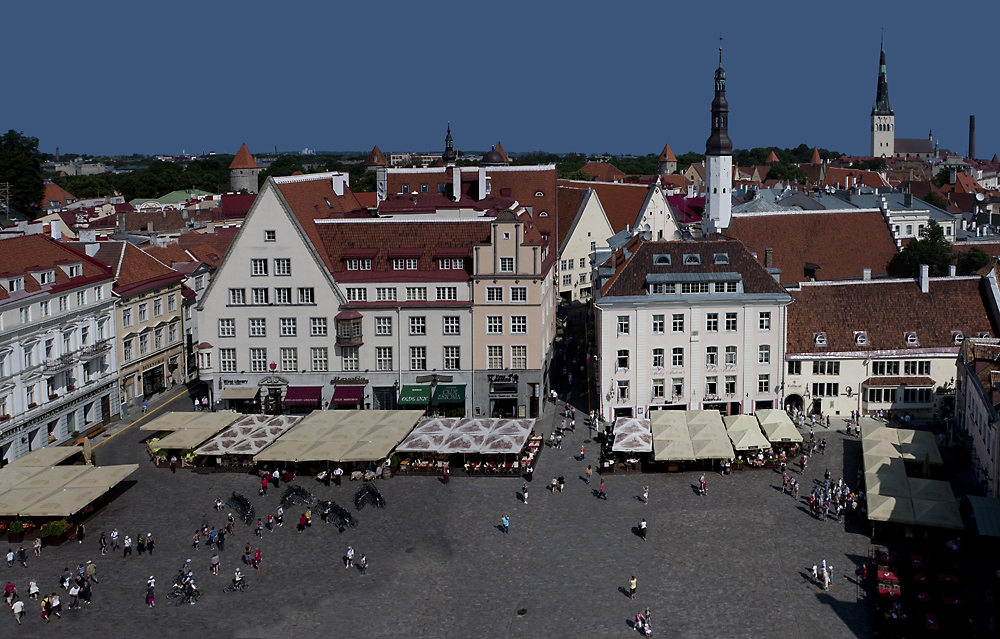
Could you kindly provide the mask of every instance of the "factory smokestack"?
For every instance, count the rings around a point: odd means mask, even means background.
[[[969,159],[975,159],[975,115],[970,115],[969,126],[969,142],[968,155]]]

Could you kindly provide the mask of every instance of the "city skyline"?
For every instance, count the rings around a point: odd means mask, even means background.
[[[25,100],[7,100],[2,126],[39,138],[41,151],[100,155],[234,153],[244,141],[254,153],[309,149],[364,151],[371,149],[432,151],[443,147],[444,129],[450,121],[457,150],[485,151],[499,139],[510,152],[546,151],[644,155],[657,152],[668,142],[677,153],[702,152],[709,131],[712,82],[721,34],[731,110],[730,132],[735,148],[807,144],[858,156],[868,153],[868,115],[875,97],[880,36],[884,25],[889,91],[899,137],[926,138],[930,130],[943,149],[966,153],[969,115],[977,115],[977,155],[987,159],[1000,150],[1000,130],[989,110],[998,93],[977,61],[989,59],[989,45],[969,31],[967,15],[936,15],[933,35],[912,3],[888,2],[877,20],[857,18],[867,5],[848,6],[835,15],[822,7],[783,3],[747,16],[738,4],[672,7],[669,13],[645,2],[598,12],[596,3],[539,5],[514,3],[502,14],[452,5],[309,6],[276,12],[255,1],[237,15],[220,6],[179,2],[166,9],[100,3],[96,8],[55,1],[44,9],[27,3],[7,9],[12,23],[45,24],[47,33],[87,33],[95,44],[60,46],[38,44],[29,30],[13,31],[2,46],[9,58],[25,60],[9,69],[8,82]],[[914,33],[941,43],[937,50],[918,47]],[[983,4],[980,23],[1000,15],[996,6]],[[943,55],[960,42],[960,55]]]

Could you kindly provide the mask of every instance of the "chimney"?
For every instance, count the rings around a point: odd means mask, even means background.
[[[913,197],[911,192],[905,191],[903,199],[903,205],[908,208],[912,207],[913,203]]]
[[[62,239],[61,226],[61,220],[55,218],[50,224],[50,232],[51,238],[58,241]]]
[[[970,115],[969,122],[969,142],[968,155],[969,159],[975,159],[975,115]]]
[[[929,292],[929,266],[925,264],[921,264],[919,274],[919,281],[921,292],[925,294]]]
[[[461,168],[455,166],[451,167],[453,184],[453,201],[458,202],[461,198]]]
[[[948,270],[948,276],[951,277],[955,277],[956,275],[956,266],[954,265],[949,265]]]
[[[773,268],[773,247],[765,247],[765,268]]]
[[[336,196],[343,197],[344,195],[347,179],[346,175],[342,173],[337,173],[332,178],[332,189]]]
[[[865,281],[870,281],[871,279],[871,268],[869,267],[864,267],[862,270],[862,280]]]
[[[55,151],[55,161],[58,162],[60,161],[60,154],[59,147],[57,146]]]
[[[82,243],[92,243],[95,247],[95,254],[99,247],[97,244],[96,231],[92,229],[78,229],[78,240]],[[88,248],[88,255],[89,253],[89,246]]]
[[[487,176],[486,178],[486,167],[480,166],[478,169],[478,200],[482,201],[485,197],[486,193]]]

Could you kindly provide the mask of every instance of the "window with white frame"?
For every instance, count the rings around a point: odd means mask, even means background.
[[[513,303],[523,303],[527,302],[527,288],[522,286],[512,286],[510,289],[510,301]]]
[[[78,291],[76,295],[76,303],[77,307],[85,305],[87,302],[87,298],[86,291]]]
[[[123,341],[123,357],[124,361],[131,361],[134,357],[134,339],[127,339]]]
[[[487,316],[487,334],[503,334],[503,316]]]
[[[195,291],[202,291],[205,287],[205,275],[200,275],[195,278]]]
[[[229,290],[229,305],[246,305],[246,290],[242,288],[233,288]]]
[[[581,268],[581,269],[586,267],[586,258],[582,257],[580,258],[579,259],[579,268]]]
[[[587,283],[587,274],[586,272],[579,274],[579,284],[583,284]]]
[[[104,299],[104,290],[102,286],[96,286],[94,288],[95,300],[99,301]]]
[[[725,320],[725,330],[728,332],[737,331],[738,329],[737,323],[738,319],[736,314],[738,313],[732,312],[730,313],[726,313]]]
[[[460,316],[445,316],[443,319],[443,334],[448,335],[460,335]]]
[[[269,289],[265,288],[252,288],[252,303],[255,305],[268,305],[269,301]]]
[[[291,265],[291,258],[274,258],[274,272],[275,276],[291,276],[292,272]]]
[[[63,295],[58,298],[58,308],[60,312],[68,310],[68,295]]]
[[[348,287],[346,290],[346,296],[348,301],[367,301],[367,289],[363,287]]]
[[[313,347],[310,349],[311,357],[312,370],[320,372],[324,371],[328,371],[328,347]]]
[[[630,320],[629,316],[625,315],[618,315],[617,318],[617,335],[628,335],[630,331]]]
[[[444,370],[460,370],[460,346],[445,346],[443,349]]]
[[[629,349],[617,349],[616,365],[616,369],[629,369]]]
[[[410,370],[419,371],[427,370],[427,364],[426,347],[422,346],[414,346],[410,348]]]
[[[665,330],[665,314],[653,314],[652,317],[652,321],[651,332],[654,334],[663,334]]]
[[[728,366],[735,366],[737,363],[737,346],[733,345],[725,346],[725,364]]]
[[[29,408],[33,407],[37,402],[37,391],[36,393],[37,385],[35,384],[27,385],[25,390],[26,402]]]
[[[249,328],[248,335],[251,337],[266,337],[266,318],[250,318],[248,321]]]
[[[905,375],[930,375],[930,367],[931,363],[928,359],[924,361],[904,361],[904,371]]]
[[[164,347],[164,331],[162,327],[158,327],[154,329],[154,349],[158,350]]]
[[[280,328],[280,336],[285,337],[295,337],[297,334],[297,318],[280,318],[279,322]]]
[[[572,275],[570,274],[566,274],[562,276],[562,285],[565,286],[572,286]]]
[[[176,343],[179,339],[179,322],[175,321],[169,324],[169,343]]]
[[[801,366],[802,362],[794,360],[788,362],[787,373],[791,375],[801,375]]]
[[[376,347],[376,370],[381,371],[393,371],[393,366],[392,347]]]
[[[652,389],[651,396],[653,400],[663,400],[665,396],[665,378],[652,378]]]
[[[436,287],[436,292],[437,300],[457,300],[457,287]]]
[[[145,355],[149,352],[149,333],[142,333],[139,337],[139,352],[140,356]]]
[[[303,287],[298,289],[298,304],[315,304],[314,288],[310,287]]]
[[[671,379],[672,397],[675,399],[683,397],[684,381],[683,377],[676,377]]]
[[[487,302],[496,303],[503,302],[503,287],[497,286],[486,286]]]
[[[719,328],[719,313],[706,313],[706,332],[718,332]]]
[[[359,347],[356,346],[352,347],[342,347],[342,362],[343,370],[355,372],[359,370]]]
[[[499,259],[500,271],[502,273],[514,273],[514,257],[502,257]]]
[[[770,374],[758,374],[758,393],[766,393],[770,392]]]
[[[47,317],[51,315],[51,305],[49,300],[45,300],[39,303],[40,309],[40,317]]]
[[[316,337],[324,337],[328,335],[328,323],[326,317],[314,317],[310,319],[310,335]]]
[[[771,312],[759,312],[759,330],[764,331],[769,331],[771,328]]]
[[[143,323],[148,321],[148,303],[141,303],[137,305],[138,313],[138,322]]]
[[[276,241],[276,230],[264,230],[264,242],[272,242]]]
[[[510,317],[510,334],[527,334],[527,316],[519,316],[515,315]]]
[[[348,259],[347,262],[347,270],[371,270],[371,259]]]
[[[503,346],[487,346],[488,364],[488,369],[503,369]]]
[[[219,354],[220,372],[237,372],[236,352],[236,348],[224,348],[219,350]]]
[[[251,258],[251,276],[266,276],[268,273],[268,260],[265,258]]]
[[[618,400],[625,400],[629,399],[629,380],[616,380],[616,395]]]
[[[511,368],[522,370],[527,368],[527,345],[515,345],[511,347]]]
[[[652,368],[664,368],[664,348],[653,348],[652,351]]]
[[[734,395],[736,391],[736,383],[737,379],[736,375],[725,375],[725,393],[728,395]]]
[[[758,364],[770,364],[770,346],[766,344],[762,344],[758,346]]]
[[[218,337],[236,337],[236,327],[234,318],[220,318],[218,322]]]
[[[713,367],[718,365],[718,346],[707,346],[706,349],[706,366]]]
[[[394,287],[376,287],[376,297],[377,301],[397,301],[397,289]]]
[[[162,316],[163,312],[162,307],[162,300],[159,298],[153,300],[153,316],[154,318]]]
[[[176,298],[176,294],[171,294],[167,296],[167,312],[173,313],[177,310]]]
[[[680,313],[672,314],[672,333],[683,333],[685,329],[684,324],[684,314]]]
[[[30,306],[19,307],[19,319],[22,324],[31,322],[31,313]]]
[[[407,301],[427,301],[427,287],[406,287],[406,297]]]
[[[684,349],[681,347],[673,347],[672,350],[672,367],[684,367]]]
[[[392,316],[375,317],[375,334],[379,336],[392,336]]]
[[[249,348],[250,368],[251,372],[266,372],[267,368],[267,348]]]
[[[426,335],[426,317],[418,316],[418,317],[409,317],[409,335]]]
[[[708,396],[714,396],[718,394],[718,380],[717,376],[706,376],[705,393]]]

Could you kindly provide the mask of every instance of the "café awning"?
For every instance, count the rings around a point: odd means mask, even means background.
[[[459,403],[464,404],[465,400],[465,385],[437,385],[433,399],[433,404],[452,403]]]
[[[365,386],[353,386],[337,385],[335,389],[333,397],[331,401],[331,405],[353,405],[360,404],[364,396]]]
[[[224,389],[220,399],[225,400],[252,400],[260,393],[260,388],[256,386],[232,386]]]
[[[411,385],[407,384],[402,386],[397,403],[400,405],[415,405],[424,406],[429,403],[432,388],[428,385]]]
[[[286,394],[283,400],[284,406],[296,406],[313,407],[317,406],[321,398],[322,390],[322,386],[290,386],[287,390]]]

